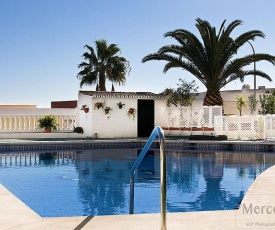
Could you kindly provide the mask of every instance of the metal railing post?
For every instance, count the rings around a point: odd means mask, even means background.
[[[166,161],[165,144],[165,140],[164,138],[160,138],[160,163],[161,175],[160,180],[161,194],[161,230],[166,230],[166,191]]]
[[[157,136],[159,137],[160,151],[160,170],[161,168],[160,177],[160,191],[161,199],[160,197],[161,207],[161,230],[166,230],[166,161],[165,144],[165,140],[164,136],[163,131],[159,126],[156,126],[153,130],[148,140],[142,150],[139,156],[135,162],[131,169],[130,188],[130,200],[129,213],[133,215],[134,209],[134,174],[137,168],[146,154],[147,152],[154,140]]]

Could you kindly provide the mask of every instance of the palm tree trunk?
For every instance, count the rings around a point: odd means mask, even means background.
[[[208,91],[207,90],[206,95],[204,99],[203,105],[206,106],[215,106],[215,105],[219,106],[223,106],[223,100],[221,96],[220,92],[214,92]]]
[[[104,72],[100,72],[99,81],[99,91],[106,91],[106,85],[105,87],[106,78]]]

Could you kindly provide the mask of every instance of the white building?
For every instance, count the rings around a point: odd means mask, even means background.
[[[78,107],[77,124],[83,128],[85,136],[98,137],[98,138],[103,137],[117,138],[124,137],[148,137],[156,125],[160,125],[165,118],[163,116],[159,116],[160,112],[166,105],[166,98],[149,92],[112,92],[90,91],[79,91],[78,96]],[[88,113],[84,112],[83,105],[90,109]],[[107,113],[104,109],[109,106],[111,110]],[[96,108],[102,102],[103,107]],[[120,109],[119,104],[123,105]]]

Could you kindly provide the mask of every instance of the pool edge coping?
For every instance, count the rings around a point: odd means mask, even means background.
[[[80,150],[97,148],[105,148],[103,149],[112,148],[141,148],[146,144],[147,139],[141,139],[137,138],[137,139],[94,140],[75,140],[57,141],[53,140],[49,141],[41,141],[17,140],[11,140],[7,141],[3,140],[0,140],[0,153],[16,152],[37,151],[45,151],[52,150],[56,151],[71,150]],[[194,150],[223,151],[233,151],[242,152],[246,151],[253,152],[275,152],[275,142],[266,140],[264,141],[215,141],[181,140],[166,140],[166,147],[168,150],[173,149]],[[154,140],[153,145],[152,143],[153,148],[158,147],[158,142]]]

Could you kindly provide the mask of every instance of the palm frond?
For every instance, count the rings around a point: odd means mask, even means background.
[[[197,18],[195,26],[199,32],[200,38],[196,37],[193,33],[184,29],[178,29],[165,33],[163,37],[169,37],[175,40],[177,43],[161,47],[156,53],[149,54],[142,59],[142,63],[153,60],[165,61],[166,63],[163,69],[164,73],[173,68],[181,68],[191,73],[206,86],[207,90],[209,93],[208,97],[220,94],[216,94],[219,90],[230,82],[237,80],[244,81],[245,77],[253,74],[271,81],[271,79],[266,73],[258,70],[254,71],[250,70],[245,70],[245,68],[254,62],[265,61],[275,65],[275,59],[273,55],[259,53],[246,55],[237,59],[238,50],[249,41],[255,40],[258,37],[264,38],[264,34],[259,30],[252,30],[244,33],[235,38],[232,37],[233,31],[244,22],[240,20],[233,20],[227,27],[225,24],[227,20],[224,20],[218,30],[209,23],[208,21]],[[222,99],[217,96],[218,100],[205,100],[213,102],[217,101],[220,103]]]
[[[92,72],[87,73],[89,74],[83,75],[83,77],[81,79],[80,83],[80,87],[81,89],[83,85],[92,85],[97,83],[98,77],[98,73]]]
[[[80,88],[84,85],[90,85],[99,83],[99,90],[106,90],[105,84],[105,80],[107,79],[115,83],[123,84],[126,80],[126,74],[130,72],[130,66],[128,61],[123,57],[117,56],[115,55],[121,51],[116,44],[108,45],[107,41],[103,39],[95,41],[95,50],[91,47],[87,45],[84,46],[89,50],[82,55],[86,62],[83,62],[78,65],[78,68],[83,69],[76,75],[80,80]]]

